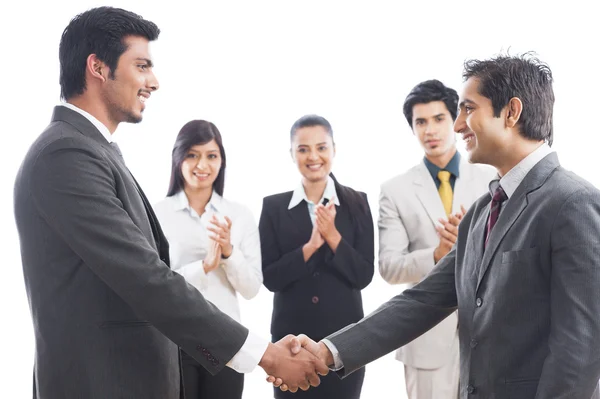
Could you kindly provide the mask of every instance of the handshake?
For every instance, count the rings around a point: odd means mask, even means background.
[[[270,343],[259,364],[268,374],[267,381],[283,391],[297,392],[298,388],[305,391],[312,386],[317,387],[320,383],[319,375],[328,375],[330,365],[334,363],[333,357],[326,345],[322,342],[317,343],[302,333],[300,336],[288,335],[276,343]]]

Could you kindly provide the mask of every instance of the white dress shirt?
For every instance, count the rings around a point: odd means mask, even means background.
[[[60,104],[60,105],[70,109],[80,114],[85,117],[97,128],[107,141],[109,143],[114,142],[112,135],[107,127],[101,122],[93,116],[87,112],[70,103],[65,102]]]
[[[501,178],[499,176],[490,182],[489,189],[492,196],[499,185],[501,185],[509,200],[525,177],[533,167],[549,154],[554,152],[545,141],[544,143],[522,160]]]
[[[501,178],[497,177],[497,179],[491,181],[489,187],[492,197],[498,185],[500,184],[509,198],[512,196],[525,177],[534,166],[553,151],[545,141],[543,144],[523,159]],[[338,350],[332,342],[324,338],[322,341],[330,351],[334,360],[334,365],[330,368],[335,371],[342,369],[344,366]],[[501,213],[503,208],[501,207]]]
[[[313,226],[316,218],[315,209],[317,205],[307,198],[306,193],[304,187],[301,182],[294,191],[292,197],[288,206],[288,210],[293,208],[303,201],[302,200],[306,201],[310,218]],[[325,198],[329,201],[333,198],[335,205],[340,206],[340,202],[335,188],[335,184],[332,178],[328,176],[327,184],[322,197],[318,203],[322,203]]]
[[[202,293],[204,297],[225,313],[237,321],[241,321],[237,292],[247,299],[253,298],[258,292],[263,281],[262,272],[260,244],[258,228],[249,209],[243,205],[227,200],[214,191],[203,215],[199,215],[190,206],[184,190],[161,201],[153,207],[170,246],[170,256],[172,269],[186,278],[187,281]],[[231,219],[232,225],[230,234],[233,251],[229,258],[222,260],[218,268],[208,273],[204,271],[203,260],[206,256],[209,243],[208,232],[209,221],[214,214],[222,222],[225,215]],[[267,348],[269,342],[250,331],[246,341],[240,350],[230,361],[227,366],[241,373],[251,372],[259,362]]]
[[[240,311],[237,296],[238,291],[245,299],[250,299],[257,295],[263,280],[262,276],[261,253],[258,228],[249,209],[242,205],[223,198],[214,191],[205,211],[200,217],[190,206],[184,190],[163,200],[153,207],[170,246],[171,268],[186,278],[186,280],[201,292],[205,298],[213,303],[222,311],[240,323]],[[223,259],[219,267],[209,273],[205,273],[202,260],[207,256],[210,232],[207,227],[213,225],[209,222],[214,214],[221,221],[225,221],[224,216],[228,216],[232,221],[231,240],[233,251],[228,259]]]

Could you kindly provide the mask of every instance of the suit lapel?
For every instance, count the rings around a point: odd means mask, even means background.
[[[288,209],[287,212],[289,216],[292,220],[294,225],[302,238],[306,237],[310,237],[313,227],[312,222],[311,222],[306,201],[303,200],[297,205],[291,209]],[[289,201],[283,205],[287,208]]]
[[[535,165],[529,172],[513,194],[504,205],[497,222],[490,234],[487,247],[484,252],[478,279],[477,290],[488,269],[499,246],[513,225],[528,205],[528,194],[538,189],[543,184],[550,174],[559,164],[556,153],[551,153]],[[485,226],[489,213],[489,209],[482,213]],[[485,234],[482,231],[481,235],[473,235],[478,240],[484,241]]]
[[[422,162],[417,167],[413,183],[416,194],[434,225],[438,224],[438,219],[442,218],[446,219],[445,211],[434,182],[426,167]]]

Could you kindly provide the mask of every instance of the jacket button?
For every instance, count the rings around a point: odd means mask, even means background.
[[[474,349],[478,344],[477,340],[473,339],[470,342],[470,348]]]
[[[312,302],[313,304],[317,304],[319,301],[319,297],[317,296],[313,296],[312,298]]]
[[[481,307],[483,302],[482,298],[478,297],[476,300],[476,305],[477,307]]]
[[[467,387],[467,391],[470,395],[471,394],[475,393],[475,389],[476,390],[474,386],[469,384]]]

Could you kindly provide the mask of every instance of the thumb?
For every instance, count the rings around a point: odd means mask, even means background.
[[[295,355],[299,353],[302,347],[300,340],[299,341],[298,337],[294,337],[290,340],[289,345],[289,346],[291,353]]]

